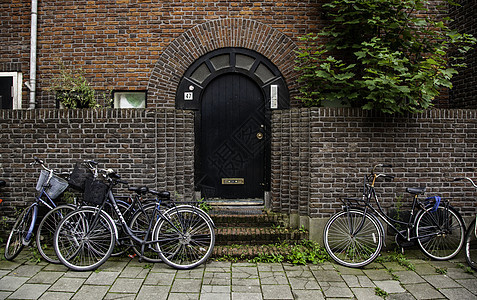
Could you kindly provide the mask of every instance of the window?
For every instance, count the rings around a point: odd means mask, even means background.
[[[145,108],[146,106],[146,92],[144,91],[117,91],[119,92],[114,92],[114,100],[113,107],[116,108]]]
[[[21,105],[22,99],[21,100],[22,90],[22,74],[17,72],[0,72],[0,109],[21,109]]]

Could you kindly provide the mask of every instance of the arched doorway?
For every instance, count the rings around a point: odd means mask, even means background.
[[[280,72],[268,59],[256,52],[241,48],[224,48],[212,52],[202,57],[192,64],[182,79],[176,95],[176,107],[182,109],[191,109],[195,111],[195,184],[197,189],[205,199],[225,201],[263,203],[264,192],[270,191],[270,110],[288,108],[289,103],[287,86]]]

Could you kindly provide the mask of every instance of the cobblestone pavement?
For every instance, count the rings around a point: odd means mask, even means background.
[[[414,271],[394,261],[386,262],[382,259],[363,269],[346,268],[330,263],[315,265],[292,265],[287,263],[211,262],[194,270],[182,271],[174,270],[161,263],[157,264],[140,263],[137,259],[123,258],[112,258],[98,270],[93,272],[75,272],[67,270],[64,266],[32,261],[35,256],[30,250],[26,250],[13,263],[0,259],[0,299],[171,299],[231,299],[235,300],[274,299],[327,299],[344,298],[367,299],[477,299],[477,275],[468,269],[462,254],[455,260],[444,262],[428,261],[417,251],[406,252],[406,261],[414,265]],[[397,257],[385,253],[383,257]]]

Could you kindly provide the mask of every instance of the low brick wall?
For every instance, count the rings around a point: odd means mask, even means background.
[[[99,162],[99,168],[113,168],[127,181],[134,185],[146,185],[155,187],[160,190],[171,190],[180,198],[192,198],[194,188],[194,146],[193,113],[171,109],[153,109],[121,110],[109,109],[87,110],[40,110],[26,111],[0,110],[0,178],[8,181],[8,186],[0,192],[4,201],[1,208],[0,215],[11,215],[16,207],[21,207],[31,202],[35,194],[35,186],[40,170],[40,166],[29,166],[35,155],[45,161],[49,167],[62,170],[71,170],[74,163],[87,159],[93,159]]]
[[[357,197],[362,195],[363,176],[369,172],[373,165],[381,163],[393,164],[393,168],[382,170],[396,176],[393,182],[380,182],[376,186],[383,205],[389,207],[400,201],[405,205],[411,203],[411,198],[405,191],[406,187],[427,186],[427,195],[439,195],[448,199],[466,216],[476,212],[476,203],[477,191],[468,184],[451,182],[453,178],[465,175],[477,179],[477,110],[430,110],[421,114],[398,117],[391,117],[351,108],[301,108],[274,112],[272,120],[273,127],[272,138],[272,181],[271,202],[274,210],[302,217],[325,219],[341,208],[340,197]]]

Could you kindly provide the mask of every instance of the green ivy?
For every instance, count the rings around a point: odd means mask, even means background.
[[[303,45],[297,53],[297,70],[301,72],[299,99],[309,106],[320,106],[329,101],[339,101],[346,105],[357,106],[369,110],[376,110],[391,114],[411,112],[419,112],[430,107],[443,88],[452,88],[451,78],[458,73],[456,67],[465,67],[464,63],[459,63],[477,41],[473,36],[456,32],[448,28],[449,19],[437,20],[437,15],[428,11],[428,1],[422,0],[335,0],[323,5],[325,15],[331,25],[318,33],[311,33],[301,38]]]

